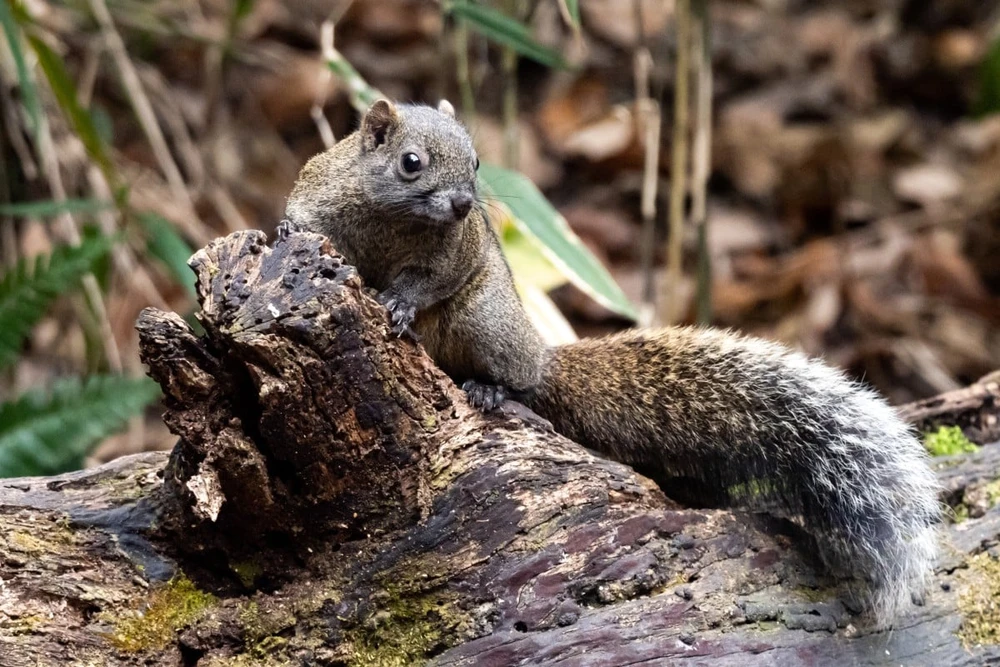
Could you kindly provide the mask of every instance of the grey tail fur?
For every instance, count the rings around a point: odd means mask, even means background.
[[[824,562],[835,573],[853,577],[878,626],[885,627],[923,590],[936,554],[939,487],[921,443],[882,398],[827,365],[773,343],[711,329],[673,328],[659,331],[634,331],[552,349],[541,386],[526,401],[562,434],[656,478],[670,494],[672,479],[697,484],[698,497],[711,503],[779,513],[795,519],[816,538]]]

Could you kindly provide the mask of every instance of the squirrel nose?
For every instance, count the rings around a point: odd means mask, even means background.
[[[471,194],[463,192],[459,192],[451,195],[451,206],[456,218],[464,218],[470,212],[474,202],[474,200]]]

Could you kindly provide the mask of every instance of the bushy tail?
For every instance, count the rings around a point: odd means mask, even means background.
[[[694,479],[707,502],[778,512],[794,517],[816,537],[824,560],[832,570],[854,576],[862,582],[865,600],[879,626],[887,626],[924,586],[936,553],[936,525],[940,514],[937,480],[930,468],[924,448],[883,399],[826,365],[773,343],[709,329],[675,328],[657,331],[633,331],[602,339],[586,340],[551,350],[543,383],[526,401],[562,434],[656,478],[670,493],[670,478]]]
[[[937,523],[941,514],[938,481],[929,466],[925,450],[910,429],[880,397],[861,387],[853,386],[853,391],[837,409],[840,430],[833,432],[827,455],[805,470],[800,491],[806,500],[801,514],[803,525],[815,535],[824,561],[836,573],[858,576],[863,584],[861,590],[878,625],[884,628],[910,605],[913,594],[922,594],[937,553]]]

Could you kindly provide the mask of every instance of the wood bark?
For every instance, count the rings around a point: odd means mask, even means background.
[[[927,596],[890,632],[876,633],[839,600],[843,591],[819,571],[802,532],[786,521],[734,512],[682,509],[630,468],[601,459],[551,431],[546,422],[514,403],[486,417],[468,408],[463,396],[414,343],[389,336],[386,315],[323,237],[304,233],[282,234],[271,248],[259,232],[240,232],[215,242],[193,257],[201,305],[201,336],[177,315],[147,309],[139,320],[143,358],[165,393],[165,421],[180,439],[173,453],[128,456],[99,468],[55,477],[0,480],[0,665],[495,665],[623,666],[628,665],[974,665],[1000,661],[1000,647],[991,633],[1000,594],[990,575],[1000,529],[1000,508],[987,502],[965,521],[942,529],[948,545]],[[937,463],[952,503],[985,496],[1000,477],[1000,447],[989,445],[976,454]]]
[[[994,371],[970,386],[902,406],[900,410],[902,416],[913,423],[922,431],[929,431],[941,426],[959,426],[970,440],[980,444],[992,443],[1000,440],[1000,371]]]

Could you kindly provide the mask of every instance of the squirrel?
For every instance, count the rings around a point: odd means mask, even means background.
[[[790,517],[816,539],[824,565],[835,573],[848,576],[877,627],[886,627],[925,588],[937,550],[938,484],[923,446],[884,399],[824,363],[774,343],[718,329],[686,327],[630,331],[548,348],[525,314],[497,237],[476,191],[478,159],[472,140],[446,100],[436,107],[376,101],[362,117],[359,129],[305,164],[286,204],[286,224],[326,235],[389,310],[393,333],[419,339],[431,357],[465,391],[471,404],[488,412],[512,397],[551,422],[556,432],[655,479],[667,493],[681,488],[707,506],[728,506]]]

